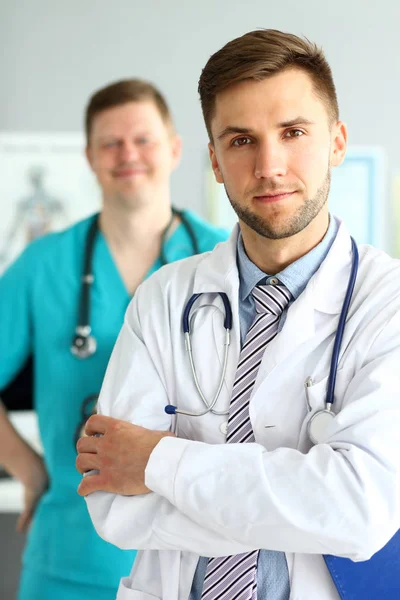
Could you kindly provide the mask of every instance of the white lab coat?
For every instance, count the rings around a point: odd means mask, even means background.
[[[226,380],[217,404],[218,410],[228,410],[240,349],[238,298],[239,281],[236,260],[237,227],[227,242],[219,244],[213,252],[186,259],[163,268],[140,286],[126,313],[126,319],[112,355],[100,396],[99,412],[153,429],[174,430],[180,439],[166,437],[152,451],[144,480],[153,493],[129,498],[97,491],[86,499],[96,529],[103,538],[122,548],[140,548],[131,575],[120,582],[119,600],[187,600],[199,555],[222,556],[263,548],[286,552],[291,582],[291,600],[335,600],[339,598],[321,554],[331,554],[364,561],[386,544],[400,526],[400,262],[369,246],[361,246],[359,270],[340,355],[335,397],[335,417],[323,443],[313,447],[306,434],[307,423],[316,410],[323,408],[333,343],[351,266],[351,240],[342,223],[330,253],[298,299],[290,306],[283,329],[267,347],[250,402],[250,415],[256,444],[224,444],[223,424],[228,417],[209,414],[202,417],[168,416],[163,409],[168,402],[195,412],[204,408],[194,385],[185,348],[181,322],[184,306],[193,293],[204,293],[193,309],[193,350],[198,377],[207,398],[212,398],[219,381],[224,339],[222,301],[210,292],[226,291],[233,308],[233,328]],[[309,392],[311,412],[307,409],[304,382],[309,375],[314,380]]]

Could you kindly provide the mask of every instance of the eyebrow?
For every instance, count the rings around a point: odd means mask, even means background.
[[[226,136],[230,134],[250,134],[251,130],[247,128],[243,128],[234,126],[229,126],[225,128],[224,128],[221,133],[217,136],[218,141],[219,140]]]
[[[300,116],[288,121],[284,121],[277,124],[277,128],[279,129],[291,127],[298,125],[311,125],[316,124],[305,117]],[[248,128],[244,128],[235,126],[228,126],[222,130],[222,131],[217,137],[218,140],[220,140],[228,135],[233,134],[251,134],[252,130]]]
[[[278,124],[278,128],[285,128],[294,126],[299,125],[311,125],[315,124],[314,122],[301,116],[299,116],[294,119],[287,121],[282,122]]]
[[[105,135],[99,136],[97,139],[97,141],[102,142],[106,142],[112,140],[116,140],[120,137],[114,134],[107,134]]]

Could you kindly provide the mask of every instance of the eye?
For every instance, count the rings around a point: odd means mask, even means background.
[[[150,140],[146,137],[142,137],[137,139],[137,143],[140,145],[144,145],[148,143],[149,141]]]
[[[244,137],[237,138],[232,142],[232,146],[241,147],[239,146],[244,146],[250,144],[252,140],[248,137],[246,137],[242,136]]]
[[[113,140],[106,142],[103,144],[103,148],[109,149],[117,147],[119,143],[118,140]]]
[[[298,129],[291,129],[284,134],[284,137],[289,138],[293,138],[300,137],[304,135],[304,133],[302,130]]]

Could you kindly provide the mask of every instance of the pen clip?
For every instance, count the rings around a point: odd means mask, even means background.
[[[306,400],[308,408],[308,409],[311,413],[312,409],[309,397],[309,388],[312,387],[313,383],[312,379],[309,375],[305,381],[304,384],[305,388]]]

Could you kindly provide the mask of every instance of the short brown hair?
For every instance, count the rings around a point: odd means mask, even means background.
[[[89,142],[94,117],[99,113],[107,109],[131,102],[153,101],[167,126],[174,130],[173,120],[167,103],[160,91],[151,83],[147,81],[139,79],[128,79],[118,81],[96,91],[89,100],[85,113],[85,128],[87,143]]]
[[[306,71],[312,78],[314,85],[314,91],[325,104],[331,121],[337,121],[339,117],[339,110],[335,87],[330,67],[321,48],[307,39],[298,37],[292,34],[270,29],[260,29],[246,34],[229,42],[221,49],[211,56],[203,70],[200,78],[198,87],[204,119],[209,136],[212,141],[211,126],[211,121],[214,115],[216,95],[229,86],[245,80],[251,80],[260,81],[290,68],[297,68]]]

